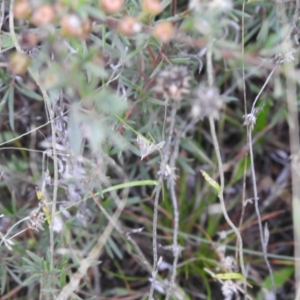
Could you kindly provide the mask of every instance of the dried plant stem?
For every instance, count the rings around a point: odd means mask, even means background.
[[[168,137],[167,141],[164,148],[162,159],[160,170],[160,173],[157,186],[155,190],[154,206],[153,217],[153,265],[152,278],[152,282],[149,293],[149,299],[152,300],[154,291],[155,279],[158,271],[158,267],[157,262],[158,264],[157,241],[157,229],[158,211],[159,199],[162,186],[163,182],[163,175],[165,172],[166,168],[170,155],[171,143],[175,125],[175,121],[177,109],[177,103],[173,101],[172,108],[170,126]]]
[[[176,162],[178,155],[180,143],[180,137],[181,136],[177,137],[173,152],[171,156],[170,163],[171,174],[169,182],[169,186],[173,208],[174,217],[173,238],[173,254],[174,258],[173,261],[172,272],[166,297],[165,300],[169,299],[172,293],[172,290],[174,290],[174,285],[176,277],[177,271],[178,260],[181,253],[181,249],[179,244],[178,246],[178,241],[179,219],[179,212],[176,193],[175,188],[175,174],[173,174],[173,170],[175,170]],[[173,104],[176,105],[176,103]]]
[[[264,236],[263,231],[261,218],[258,203],[259,198],[258,197],[256,181],[254,158],[253,151],[252,130],[255,122],[254,121],[253,126],[250,125],[247,131],[248,131],[248,144],[250,156],[251,172],[252,179],[253,185],[254,201],[255,209],[258,221],[259,229],[260,236],[264,259],[268,269],[274,294],[275,300],[276,298],[276,294],[274,278],[273,272],[267,256],[267,242]],[[261,89],[256,97],[252,106],[251,113],[255,119],[255,106],[258,100],[264,89],[268,83],[270,81],[271,77],[276,69],[276,67],[274,67],[272,71],[270,73]]]
[[[256,97],[254,101],[252,106],[252,110],[251,110],[253,113],[256,104],[259,98],[266,86],[270,80],[273,74],[276,69],[276,66],[275,66],[270,73],[267,78],[264,84]]]
[[[225,185],[222,161],[220,153],[219,146],[216,133],[214,121],[212,117],[209,117],[209,121],[210,125],[211,133],[217,158],[220,177],[220,192],[218,196],[219,197],[223,215],[224,215],[225,219],[229,225],[235,233],[236,234],[239,245],[239,256],[241,271],[244,278],[246,279],[246,273],[244,265],[243,252],[243,244],[241,236],[239,231],[235,225],[232,222],[227,213],[223,195]],[[245,283],[244,285],[244,289],[245,297],[247,294],[247,288]]]
[[[238,229],[232,222],[227,213],[223,195],[225,184],[222,161],[219,146],[213,117],[209,115],[209,123],[215,151],[216,153],[220,178],[220,191],[218,197],[219,197],[222,210],[222,212],[227,222],[235,233],[236,234],[239,245],[238,249],[239,253],[240,264],[242,275],[246,280],[246,273],[244,265],[243,252],[243,243],[242,238]],[[208,48],[206,56],[207,62],[207,67],[208,83],[211,88],[214,84],[213,68],[212,61],[212,45],[211,41],[208,45]],[[247,296],[247,286],[244,282],[244,293],[245,299]]]
[[[149,300],[153,299],[154,288],[156,276],[158,271],[158,263],[157,242],[157,230],[158,210],[160,193],[163,181],[163,177],[161,175],[158,180],[158,182],[157,186],[155,190],[154,209],[153,214],[153,234],[152,232],[153,238],[152,236],[153,242],[153,264],[152,277],[152,281],[149,293]]]
[[[299,123],[298,119],[297,98],[296,84],[295,81],[297,76],[293,64],[287,64],[284,69],[284,72],[287,79],[286,94],[286,98],[288,113],[289,135],[290,140],[291,164],[292,188],[293,219],[294,235],[294,254],[295,260],[298,260],[300,256],[300,220],[299,216],[300,208],[300,184],[299,161],[300,156]],[[295,299],[300,300],[300,269],[299,264],[295,263],[295,271],[296,293]]]
[[[2,0],[0,6],[0,32],[2,27],[2,26],[4,22],[5,12],[5,0]]]
[[[245,159],[244,164],[243,178],[242,199],[242,208],[241,215],[239,223],[239,231],[241,232],[243,221],[244,220],[246,197],[246,185],[247,165],[247,159]],[[244,114],[247,115],[247,105],[246,86],[245,65],[245,61],[243,60],[242,60],[242,70],[243,86]],[[244,1],[242,8],[243,15],[242,18],[242,55],[244,58],[245,52],[245,47],[244,49],[245,41],[244,42],[245,35],[245,22],[244,17],[245,7],[245,3]],[[236,251],[236,252],[235,258],[237,262],[238,255],[238,251]],[[249,130],[247,126],[247,135]],[[245,158],[246,158],[248,153],[246,152]],[[238,240],[237,242],[237,250],[238,248]]]
[[[297,262],[300,257],[300,220],[299,216],[300,210],[300,178],[299,167],[300,155],[299,122],[298,115],[299,111],[297,105],[297,88],[296,84],[298,77],[295,70],[295,65],[292,63],[285,63],[283,69],[284,75],[286,78],[286,99],[288,114],[289,136],[290,143],[291,163],[292,194],[292,206],[294,237],[294,256],[295,264],[294,268],[295,286],[296,293],[295,294],[295,300],[300,300],[300,268]],[[297,28],[298,16],[299,14],[300,0],[294,0],[296,4],[291,31],[292,31],[294,26]],[[286,14],[286,10],[279,10],[280,17],[283,21],[284,25],[290,24],[290,21]],[[283,51],[285,52],[289,50],[291,46],[290,44],[283,44]]]
[[[257,191],[256,178],[254,164],[254,160],[252,142],[252,132],[253,131],[249,130],[248,138],[250,159],[251,163],[251,174],[253,183],[254,201],[255,209],[259,227],[260,236],[263,253],[263,256],[268,269],[269,273],[271,279],[272,289],[273,290],[275,299],[276,299],[276,293],[275,288],[274,277],[272,269],[267,256],[267,244],[264,237],[263,233],[262,222],[261,218],[258,204],[258,200],[259,200]]]
[[[28,69],[31,76],[35,81],[41,92],[50,117],[51,130],[52,134],[52,145],[54,170],[53,187],[52,209],[51,213],[53,219],[56,211],[57,194],[58,180],[58,164],[56,146],[56,132],[54,120],[55,118],[50,99],[46,91],[43,87],[39,79],[39,75],[29,68]],[[11,0],[10,6],[9,17],[10,34],[15,47],[17,51],[21,53],[22,51],[17,38],[14,28],[14,16],[13,14],[14,0]],[[54,246],[54,232],[52,226],[49,226],[50,238],[50,244],[49,248],[50,258],[50,272],[53,268]]]

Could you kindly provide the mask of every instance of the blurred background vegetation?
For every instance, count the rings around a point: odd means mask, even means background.
[[[290,163],[289,113],[286,103],[288,81],[299,82],[299,2],[274,0],[249,2],[224,0],[197,1],[115,0],[1,0],[0,39],[0,299],[148,299],[150,289],[154,289],[154,299],[165,299],[172,275],[176,275],[169,299],[243,299],[241,279],[231,274],[240,274],[236,236],[224,218],[216,190],[210,180],[221,180],[209,119],[214,118],[225,178],[224,201],[231,220],[238,227],[243,240],[243,254],[248,284],[247,292],[251,299],[295,299],[293,214]],[[253,201],[253,181],[250,171],[251,164],[255,168],[257,192],[262,225],[268,224],[267,252],[272,271],[271,276],[264,259]],[[178,209],[178,244],[183,247],[174,273],[172,246],[175,220],[171,189],[174,184]],[[254,163],[250,162],[248,140],[249,128],[243,125],[259,92],[255,125],[252,131]],[[159,263],[153,266],[153,221],[157,192],[159,196],[157,226],[157,247]],[[164,156],[174,157],[174,163],[161,168]],[[292,66],[295,76],[290,78],[285,65]],[[295,93],[295,113],[297,113],[299,95]],[[208,180],[203,177],[201,170],[210,175]],[[176,107],[176,115],[171,113],[171,106]],[[228,274],[223,276],[214,279],[214,274]],[[169,154],[163,151],[169,146]],[[272,274],[275,286],[272,290]]]

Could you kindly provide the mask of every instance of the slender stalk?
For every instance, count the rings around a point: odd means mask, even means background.
[[[258,94],[255,99],[252,106],[252,113],[258,100],[264,89],[270,80],[273,74],[276,69],[276,67],[274,67],[267,78],[259,93]]]
[[[300,220],[299,216],[300,206],[300,185],[299,162],[300,155],[299,124],[298,118],[297,97],[296,83],[292,78],[296,78],[296,75],[294,67],[292,64],[287,64],[284,70],[287,79],[286,94],[286,98],[288,113],[289,135],[290,142],[291,162],[292,192],[293,217],[294,239],[294,255],[295,261],[299,259],[300,255]],[[295,299],[300,300],[300,269],[299,264],[295,263],[295,271],[296,295]]]
[[[242,199],[242,208],[241,215],[239,223],[239,231],[241,232],[245,212],[246,194],[246,184],[247,164],[247,159],[245,159],[244,164],[243,178]],[[242,68],[243,88],[244,108],[244,114],[246,117],[247,113],[247,106],[246,85],[245,66],[245,62],[243,58],[242,63]],[[242,55],[244,58],[245,52],[245,47],[244,49],[245,43],[244,39],[245,37],[245,22],[244,17],[245,7],[245,3],[244,1],[242,8],[243,15],[242,18]],[[236,252],[235,258],[237,262],[238,252],[238,251],[236,251]],[[245,158],[247,158],[248,153],[246,153]],[[247,135],[248,133],[248,127],[246,127],[247,131]],[[237,250],[238,248],[238,240],[237,242]]]
[[[176,114],[177,110],[177,106],[175,101],[172,106],[170,127],[168,137],[166,144],[164,148],[162,160],[160,170],[160,174],[158,180],[158,184],[155,190],[154,208],[153,217],[153,265],[152,278],[152,282],[149,293],[149,299],[152,300],[154,291],[155,279],[158,271],[158,267],[157,262],[158,264],[157,243],[157,227],[158,213],[159,197],[163,182],[163,178],[166,171],[166,167],[170,156],[171,145],[173,133],[174,131]]]
[[[2,0],[0,6],[0,32],[2,27],[2,26],[4,22],[5,12],[5,0]]]
[[[254,166],[254,160],[252,142],[252,133],[250,129],[249,131],[248,137],[249,143],[249,151],[251,163],[251,174],[253,182],[254,202],[256,214],[258,221],[260,236],[263,253],[263,256],[268,269],[269,273],[271,279],[272,289],[274,293],[275,300],[276,298],[276,294],[274,278],[273,272],[267,256],[267,245],[265,242],[264,234],[263,233],[262,222],[259,209],[258,202],[259,198],[258,197],[256,181],[256,176]]]
[[[173,261],[172,272],[167,293],[165,300],[169,299],[171,295],[173,290],[176,277],[177,271],[178,260],[181,252],[180,245],[178,245],[178,241],[179,219],[179,212],[176,193],[175,188],[175,181],[176,183],[175,172],[176,160],[178,156],[179,149],[181,136],[178,136],[176,141],[172,155],[170,161],[170,167],[171,173],[169,178],[169,182],[171,198],[173,207],[174,218],[173,233],[173,254],[174,258]],[[176,107],[176,102],[172,105]]]
[[[212,117],[209,117],[209,121],[211,132],[212,137],[217,158],[220,178],[220,192],[218,196],[219,197],[223,215],[224,215],[225,219],[236,235],[239,243],[239,255],[241,271],[244,278],[246,279],[246,273],[244,265],[243,252],[243,242],[239,231],[235,225],[232,222],[230,218],[227,213],[225,203],[223,196],[224,188],[225,186],[223,169],[222,160],[221,158],[219,146],[216,133],[214,121]],[[245,295],[246,297],[247,293],[247,288],[244,287]]]
[[[243,252],[243,243],[242,238],[238,229],[232,222],[227,213],[224,199],[223,195],[225,184],[223,166],[219,146],[217,138],[215,126],[213,117],[209,115],[209,123],[215,151],[216,153],[220,178],[220,191],[218,196],[221,204],[222,212],[227,222],[235,233],[239,244],[239,255],[241,271],[244,278],[246,279],[246,273],[244,265]],[[208,83],[210,87],[213,87],[214,83],[213,69],[212,60],[212,43],[209,43],[207,52],[206,56],[207,62],[207,67]],[[245,299],[247,296],[247,286],[244,282],[244,293]]]
[[[273,74],[277,67],[274,67],[270,73],[261,89],[256,97],[252,106],[250,117],[252,114],[252,121],[248,125],[247,132],[250,157],[251,167],[251,173],[253,184],[254,202],[256,214],[258,220],[260,237],[262,246],[263,256],[268,269],[271,280],[272,288],[276,300],[276,294],[274,278],[273,272],[267,256],[267,245],[266,240],[263,233],[262,223],[259,209],[258,200],[259,200],[258,195],[256,181],[255,167],[254,160],[253,149],[252,132],[253,126],[254,128],[256,118],[255,105],[257,102],[264,89],[270,80]]]

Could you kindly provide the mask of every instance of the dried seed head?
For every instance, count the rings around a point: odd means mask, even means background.
[[[245,126],[249,127],[250,130],[254,130],[253,129],[256,123],[257,115],[261,110],[263,108],[259,107],[258,108],[254,108],[251,112],[251,113],[248,114],[243,116],[243,117],[245,120],[243,124]]]
[[[29,213],[30,228],[37,231],[41,230],[45,230],[43,229],[43,225],[45,222],[45,216],[43,212],[41,212],[41,208],[39,207]]]
[[[233,295],[238,295],[238,291],[236,287],[236,286],[232,280],[226,280],[223,284],[221,289],[222,289],[223,296],[225,297],[225,300],[229,299],[228,300],[233,298],[235,296]]]
[[[215,119],[219,119],[219,112],[221,109],[223,105],[223,101],[221,97],[217,88],[213,87],[208,87],[207,84],[203,83],[198,86],[195,92],[195,101],[192,107],[191,113],[192,117],[196,119],[198,118],[211,117]]]
[[[181,101],[184,97],[190,93],[190,83],[191,77],[189,74],[187,67],[183,66],[169,66],[160,72],[157,77],[156,84],[153,90],[158,93],[162,93],[165,98],[177,101]]]
[[[173,182],[175,182],[177,179],[178,178],[175,172],[176,170],[176,168],[171,168],[168,164],[164,166],[162,164],[160,168],[160,169],[157,174],[158,176],[162,176],[165,179],[169,179]]]
[[[273,57],[272,59],[275,64],[279,65],[285,63],[290,63],[294,61],[295,61],[295,52],[297,52],[293,49],[284,53],[276,53]]]
[[[228,270],[230,272],[236,272],[238,271],[238,267],[237,263],[234,258],[235,257],[230,256],[226,256],[224,260],[223,258],[223,264],[226,270]]]
[[[249,127],[250,130],[253,130],[256,123],[256,115],[251,113],[249,114],[243,116],[243,117],[245,120],[243,124],[245,126]]]

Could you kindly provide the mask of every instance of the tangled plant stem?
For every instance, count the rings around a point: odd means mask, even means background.
[[[224,179],[223,166],[218,142],[215,127],[213,116],[209,116],[209,123],[215,151],[216,153],[220,178],[220,186],[221,188],[218,196],[219,196],[221,206],[223,214],[227,222],[235,233],[239,242],[239,251],[240,265],[243,277],[246,279],[246,273],[244,265],[243,252],[243,245],[242,238],[238,229],[232,222],[227,213],[223,195],[225,184]],[[209,43],[209,45],[206,56],[207,60],[207,64],[208,82],[210,87],[213,87],[214,80],[213,79],[212,53],[212,43]],[[247,286],[244,282],[244,297],[247,298]]]

